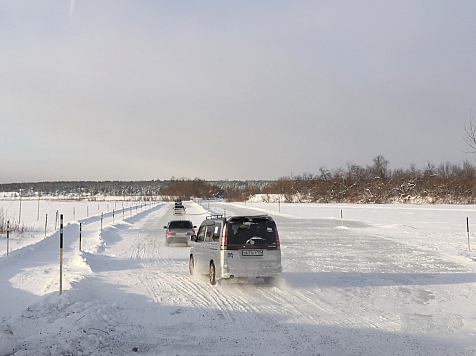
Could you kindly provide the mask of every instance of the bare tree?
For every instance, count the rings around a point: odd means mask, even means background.
[[[321,166],[319,169],[319,170],[321,173],[320,177],[325,181],[328,181],[330,177],[330,173],[326,168],[325,166]]]
[[[413,180],[419,177],[420,175],[420,170],[419,170],[414,162],[413,161],[410,165],[410,169],[409,171],[411,179]]]
[[[387,175],[388,171],[388,169],[389,161],[385,159],[383,155],[378,155],[372,160],[374,161],[374,165],[370,168],[373,174],[378,177],[382,179],[385,179]]]
[[[469,153],[476,153],[476,124],[475,115],[470,112],[470,116],[468,124],[464,126],[465,130],[465,138],[464,136],[465,141],[469,148]]]

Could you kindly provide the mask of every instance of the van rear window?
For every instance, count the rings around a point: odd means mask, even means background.
[[[276,240],[276,226],[274,222],[267,219],[259,218],[240,218],[236,219],[233,219],[228,222],[227,239],[227,245],[277,245]]]

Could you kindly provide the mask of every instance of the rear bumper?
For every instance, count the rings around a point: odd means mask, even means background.
[[[228,268],[224,267],[222,270],[221,278],[233,278],[231,277],[237,278],[260,277],[282,277],[282,267],[280,266],[278,267],[251,268]]]
[[[190,237],[188,236],[183,237],[181,236],[173,236],[171,237],[167,237],[166,239],[169,244],[176,243],[184,243],[188,244]]]

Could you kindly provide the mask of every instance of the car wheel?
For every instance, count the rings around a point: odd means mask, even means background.
[[[209,277],[211,286],[212,285],[216,285],[216,278],[215,267],[214,262],[211,262],[210,264]]]
[[[265,283],[268,284],[274,284],[275,282],[275,278],[273,277],[265,277],[263,278]]]
[[[193,275],[194,271],[194,260],[193,256],[190,256],[189,263],[189,269],[190,275]]]

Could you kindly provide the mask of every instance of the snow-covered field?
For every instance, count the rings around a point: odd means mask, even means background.
[[[188,247],[165,246],[163,226],[172,218],[172,203],[155,204],[144,207],[126,204],[123,216],[121,202],[73,202],[41,201],[39,220],[37,201],[24,201],[22,205],[21,221],[29,230],[21,237],[13,235],[10,240],[10,253],[6,257],[6,237],[2,234],[0,243],[0,355],[195,355],[476,355],[476,253],[468,251],[466,221],[476,221],[476,208],[472,206],[339,205],[249,203],[186,203],[186,216],[198,226],[209,211],[228,215],[268,213],[275,218],[280,234],[284,276],[276,286],[266,285],[261,280],[229,281],[212,287],[204,277],[191,277],[188,272]],[[63,294],[59,296],[59,234],[54,225],[56,210],[65,215],[64,241]],[[19,219],[19,201],[0,201],[0,211],[11,220]],[[82,222],[82,251],[79,251],[79,222]],[[104,212],[102,232],[98,213]],[[45,239],[45,213],[49,220]],[[116,209],[114,224],[111,210]]]

